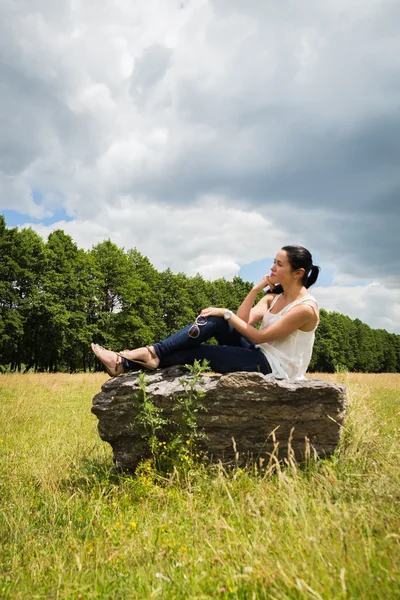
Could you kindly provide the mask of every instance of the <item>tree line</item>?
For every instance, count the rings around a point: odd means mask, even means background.
[[[89,346],[94,341],[115,350],[142,346],[163,338],[194,320],[201,309],[210,305],[227,307],[235,311],[253,285],[236,276],[230,282],[222,278],[211,282],[198,275],[191,277],[181,273],[173,274],[170,269],[160,272],[137,249],[123,250],[109,240],[96,244],[89,252],[79,248],[61,229],[51,233],[46,242],[30,228],[7,228],[4,216],[0,215],[0,370],[5,371],[85,371],[99,368]],[[400,335],[372,329],[358,319],[353,320],[339,313],[321,310],[321,321],[318,328],[310,370],[330,372],[340,369],[365,372],[400,372]]]

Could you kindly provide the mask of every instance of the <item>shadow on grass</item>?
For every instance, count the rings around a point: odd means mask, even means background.
[[[76,464],[68,476],[61,480],[59,485],[61,490],[79,491],[88,492],[100,488],[104,489],[113,488],[120,485],[128,480],[132,480],[132,476],[118,471],[110,458],[96,459],[85,457]]]

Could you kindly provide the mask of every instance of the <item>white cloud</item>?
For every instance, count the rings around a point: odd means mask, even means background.
[[[400,316],[400,291],[397,289],[390,289],[374,281],[372,285],[348,287],[342,286],[320,287],[311,288],[310,292],[315,296],[321,307],[329,311],[336,311],[349,316],[353,319],[357,318],[375,328],[383,328],[390,332],[399,332]]]
[[[47,227],[39,224],[30,225],[45,238],[55,229],[62,229],[74,239],[78,246],[87,248],[110,237],[119,246],[127,249],[135,247],[149,258],[160,271],[169,267],[174,271],[181,271],[193,276],[198,272],[207,278],[232,277],[238,274],[241,265],[274,254],[285,238],[285,232],[272,227],[271,222],[255,212],[244,211],[234,207],[226,207],[227,202],[225,197],[201,197],[187,207],[176,207],[149,201],[145,198],[133,200],[129,197],[123,197],[113,206],[104,207],[101,212],[94,213],[90,219],[57,222]]]
[[[62,208],[74,221],[34,227],[43,234],[62,226],[81,246],[88,247],[108,237],[124,247],[136,246],[159,268],[169,267],[192,274],[198,270],[208,277],[233,276],[241,265],[275,253],[281,244],[301,242],[318,255],[320,263],[337,273],[335,283],[380,280],[387,299],[400,288],[398,271],[399,155],[400,40],[397,29],[400,4],[378,0],[308,0],[302,3],[261,0],[103,0],[97,3],[84,0],[69,0],[56,4],[47,0],[3,1],[0,5],[0,207],[41,219]],[[32,200],[32,191],[40,191],[41,205]],[[398,317],[391,311],[390,323]]]

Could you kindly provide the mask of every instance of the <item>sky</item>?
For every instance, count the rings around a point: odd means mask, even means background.
[[[335,310],[377,327],[400,334],[400,263],[399,259],[400,189],[400,4],[399,0],[251,0],[62,0],[1,0],[0,9],[0,209],[9,226],[31,227],[46,239],[53,229],[64,229],[80,247],[88,248],[108,238],[126,249],[136,247],[160,270],[167,268],[211,279],[238,275],[253,282],[269,272],[275,253],[285,244],[299,244],[309,248],[322,273],[312,292],[325,310]]]

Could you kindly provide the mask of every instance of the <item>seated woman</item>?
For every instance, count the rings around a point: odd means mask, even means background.
[[[93,351],[111,376],[116,376],[128,371],[137,370],[143,367],[150,369],[163,368],[174,365],[192,364],[196,360],[208,359],[212,370],[221,373],[240,371],[253,371],[283,379],[303,379],[311,358],[315,332],[319,319],[317,301],[306,291],[317,279],[320,268],[312,264],[312,257],[309,251],[301,246],[285,246],[277,253],[270,274],[265,276],[252,289],[243,301],[236,314],[226,308],[209,307],[202,310],[195,323],[152,345],[118,353],[107,350],[96,344],[92,344]],[[268,285],[270,291],[253,307],[257,294]],[[202,343],[213,337],[217,339],[219,346]],[[260,330],[252,325],[262,320]]]

